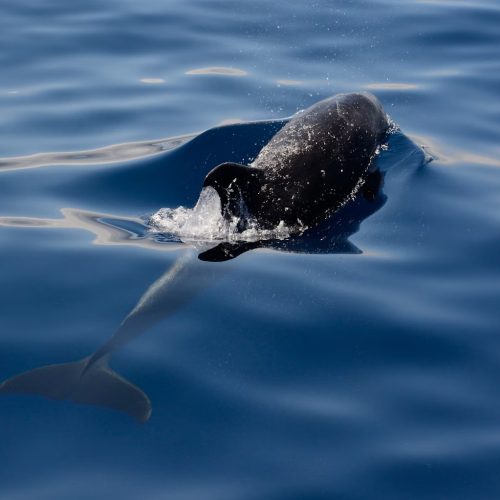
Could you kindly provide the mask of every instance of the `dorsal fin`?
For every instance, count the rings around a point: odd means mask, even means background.
[[[220,164],[208,173],[204,182],[203,187],[213,187],[217,192],[221,200],[221,205],[222,209],[230,209],[234,208],[231,203],[235,201],[231,196],[233,193],[235,197],[239,194],[249,209],[255,204],[254,201],[260,190],[263,176],[263,171],[255,168],[236,163],[228,163]]]

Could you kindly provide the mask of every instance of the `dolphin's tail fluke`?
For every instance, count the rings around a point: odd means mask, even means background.
[[[105,407],[127,413],[141,422],[147,421],[151,413],[151,404],[149,398],[142,390],[111,370],[104,359],[98,362],[89,364],[89,357],[82,360],[70,363],[50,365],[34,369],[8,379],[0,385],[0,393],[31,394],[40,395],[48,398]]]

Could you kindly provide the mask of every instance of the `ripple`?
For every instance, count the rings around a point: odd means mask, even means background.
[[[165,80],[161,78],[141,78],[140,81],[141,83],[154,85],[158,84],[162,84],[165,83]]]
[[[363,87],[370,90],[413,90],[419,88],[419,85],[410,83],[396,82],[376,82],[374,83],[367,84]]]
[[[150,156],[176,148],[192,139],[197,134],[188,134],[186,135],[150,141],[142,141],[111,145],[95,149],[70,152],[39,153],[31,155],[0,158],[0,172],[12,170],[34,168],[51,165],[76,165],[113,163],[132,160]]]
[[[93,243],[97,245],[126,245],[161,251],[170,251],[186,247],[182,244],[173,242],[168,244],[160,243],[149,234],[149,228],[143,224],[142,219],[131,217],[124,217],[111,214],[93,212],[71,208],[61,208],[61,213],[63,217],[58,219],[27,217],[10,217],[6,216],[0,217],[0,227],[39,228],[55,229],[56,228],[85,230],[96,236]]]
[[[290,86],[295,86],[303,84],[303,81],[299,80],[287,79],[279,79],[275,82],[279,85]]]
[[[189,75],[211,75],[234,76],[245,76],[249,73],[243,70],[229,67],[207,67],[205,68],[201,68],[189,70],[184,74]]]

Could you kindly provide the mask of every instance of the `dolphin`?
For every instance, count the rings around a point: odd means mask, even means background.
[[[109,368],[109,360],[113,353],[160,321],[177,311],[221,275],[221,268],[202,261],[224,261],[254,248],[265,247],[288,251],[343,253],[359,253],[358,249],[348,242],[348,237],[359,229],[359,223],[385,203],[385,196],[381,192],[383,175],[373,168],[372,160],[389,127],[389,121],[377,99],[369,93],[356,94],[341,94],[322,101],[293,117],[270,141],[249,166],[233,163],[223,163],[208,173],[202,186],[215,188],[221,200],[221,212],[224,217],[240,216],[242,231],[250,218],[256,219],[260,228],[273,228],[282,223],[300,228],[296,236],[284,241],[273,240],[229,243],[220,243],[200,253],[197,260],[193,251],[177,260],[171,268],[148,288],[111,337],[93,353],[77,361],[40,367],[9,378],[0,384],[0,393],[38,394],[49,398],[107,407],[127,413],[141,422],[147,421],[151,414],[151,403],[144,391]],[[67,227],[69,222],[34,220],[31,225]],[[6,218],[0,225],[27,225],[21,218]],[[336,220],[324,227],[320,224],[335,212]]]

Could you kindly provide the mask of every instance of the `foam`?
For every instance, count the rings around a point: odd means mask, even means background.
[[[153,232],[169,234],[185,242],[208,241],[254,241],[266,239],[285,239],[294,234],[303,232],[306,228],[305,226],[287,227],[282,220],[274,229],[261,229],[257,222],[248,212],[243,205],[240,216],[222,217],[221,201],[215,189],[206,186],[201,192],[198,201],[192,209],[181,206],[174,208],[162,208],[149,217],[148,223]],[[244,230],[240,230],[243,221]]]

